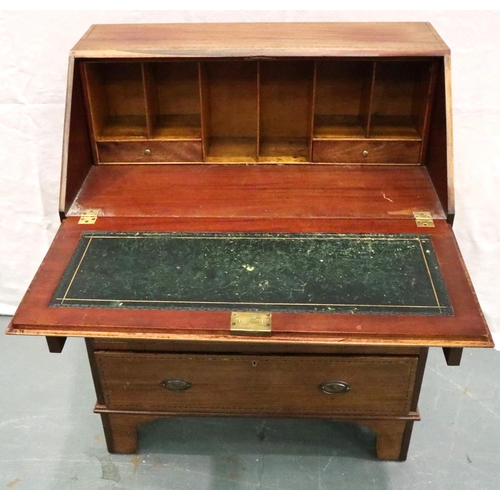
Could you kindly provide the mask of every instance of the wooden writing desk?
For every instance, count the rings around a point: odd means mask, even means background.
[[[405,459],[414,421],[419,419],[417,404],[429,346],[443,346],[448,364],[459,364],[462,347],[492,347],[492,341],[450,227],[454,216],[449,50],[429,23],[312,23],[308,24],[94,25],[71,51],[60,204],[62,224],[49,251],[11,323],[8,334],[46,335],[51,352],[61,352],[67,336],[85,336],[98,400],[95,411],[102,416],[109,452],[135,453],[138,425],[157,418],[186,415],[314,417],[353,421],[373,428],[377,434],[377,455],[383,459]]]

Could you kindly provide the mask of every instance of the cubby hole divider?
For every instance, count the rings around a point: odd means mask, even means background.
[[[430,74],[429,83],[427,87],[427,93],[426,97],[427,103],[423,121],[422,126],[422,145],[420,158],[419,163],[423,163],[426,156],[427,147],[429,135],[428,131],[430,127],[430,122],[433,110],[432,106],[434,102],[437,85],[438,71],[438,61],[433,61],[431,68]]]
[[[154,90],[154,84],[152,72],[150,66],[144,63],[141,63],[142,72],[143,78],[143,84],[146,108],[146,119],[148,135],[148,138],[152,138],[154,135],[154,118],[155,114],[153,110],[157,108],[158,104],[154,98],[158,96]]]
[[[364,125],[365,131],[365,137],[368,138],[370,137],[371,129],[371,125],[373,109],[373,99],[375,88],[377,67],[377,63],[378,62],[374,61],[371,66],[370,77],[367,84],[368,88],[366,92],[367,96],[366,113]]]
[[[257,60],[257,125],[256,148],[256,160],[259,161],[261,153],[261,147],[260,149],[261,141],[261,122],[260,118],[261,108],[261,94],[260,90],[261,86],[261,62]]]

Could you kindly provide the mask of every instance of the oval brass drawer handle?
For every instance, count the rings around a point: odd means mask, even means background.
[[[163,387],[171,391],[180,392],[185,391],[192,387],[191,383],[185,380],[181,379],[167,379],[163,381],[162,380],[161,384]]]
[[[340,381],[328,381],[321,384],[320,388],[324,393],[329,394],[340,394],[348,392],[350,390],[350,386],[346,382]]]

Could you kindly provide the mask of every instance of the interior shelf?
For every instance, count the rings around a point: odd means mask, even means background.
[[[366,137],[369,118],[370,97],[373,84],[373,64],[366,61],[336,60],[329,61],[317,61],[315,71],[314,116],[314,137]]]
[[[259,159],[261,162],[272,163],[282,163],[305,162],[310,161],[309,154],[309,141],[305,138],[284,137],[284,138],[275,137],[262,139],[260,143],[260,150]]]
[[[362,122],[361,117],[354,115],[315,115],[314,132],[314,138],[365,138],[366,136],[365,129]]]
[[[371,138],[388,138],[406,139],[410,140],[414,139],[419,140],[421,137],[415,119],[411,116],[374,116],[371,118],[370,135]]]
[[[94,133],[97,139],[137,137],[147,137],[146,103],[143,82],[142,68],[140,64],[130,63],[89,63],[85,66],[89,92],[90,112]]]
[[[312,98],[314,66],[311,61],[265,61],[260,63],[259,87],[260,105],[259,127],[260,135],[259,158],[262,161],[278,161],[303,162],[310,161],[309,145],[312,128]]]
[[[375,62],[375,79],[372,98],[371,111],[370,136],[394,138],[405,137],[423,137],[424,125],[428,103],[432,65],[427,62],[415,61],[417,62],[406,61],[388,62]]]
[[[199,114],[192,114],[172,115],[159,115],[155,123],[154,130],[154,138],[160,138],[183,139],[201,139],[201,119]]]
[[[257,162],[258,120],[258,63],[249,61],[212,61],[202,64],[202,89],[205,147],[207,161],[252,162]]]
[[[431,85],[432,63],[419,61],[380,62],[339,60],[340,61],[321,61],[316,64],[314,138],[340,138],[361,139],[365,138],[388,139],[421,139],[423,135]]]
[[[201,138],[201,122],[199,76],[199,70],[198,63],[193,61],[173,61],[175,62],[155,63],[143,66],[146,78],[146,96],[148,104],[148,115],[150,119],[150,135],[156,138]]]
[[[257,144],[255,138],[215,137],[211,137],[209,145],[206,160],[212,162],[240,162],[244,163],[249,162],[255,162],[257,157]]]
[[[145,116],[124,115],[120,116],[109,116],[103,123],[98,135],[98,139],[103,140],[110,139],[114,140],[134,138],[137,139],[142,139],[147,138],[147,125]]]

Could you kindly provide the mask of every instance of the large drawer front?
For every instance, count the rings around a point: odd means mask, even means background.
[[[98,158],[99,163],[139,163],[143,162],[152,163],[175,162],[202,162],[202,152],[201,141],[175,141],[151,141],[117,142],[101,142],[97,144]]]
[[[405,164],[418,164],[420,155],[421,141],[368,141],[332,140],[315,140],[313,143],[313,162],[341,163],[382,163]]]
[[[403,415],[409,411],[418,357],[384,356],[287,356],[205,355],[137,353],[126,353],[99,351],[96,355],[106,406],[110,409],[211,413],[220,414],[275,414],[304,415],[344,413]]]

